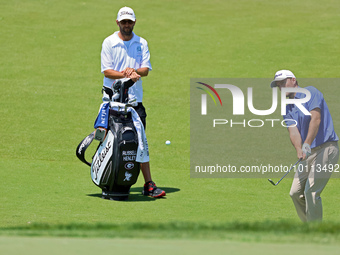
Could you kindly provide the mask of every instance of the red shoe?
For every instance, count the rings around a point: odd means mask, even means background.
[[[156,198],[160,198],[161,197],[166,196],[166,195],[165,191],[161,190],[162,189],[157,188],[156,184],[152,181],[151,181],[144,184],[144,190],[142,192],[143,195],[152,197]]]

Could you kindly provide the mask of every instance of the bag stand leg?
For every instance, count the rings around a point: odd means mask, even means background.
[[[113,200],[118,201],[127,201],[130,193],[130,187],[132,186],[114,186],[114,188],[112,191],[102,190],[102,198],[105,199]]]

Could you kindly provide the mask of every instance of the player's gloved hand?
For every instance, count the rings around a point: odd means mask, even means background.
[[[305,155],[306,155],[305,159],[307,159],[311,154],[311,148],[309,144],[305,143],[304,143],[302,147],[302,150]]]

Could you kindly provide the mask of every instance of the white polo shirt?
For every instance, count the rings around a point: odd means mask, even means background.
[[[130,42],[128,49],[125,45],[122,39],[119,38],[118,31],[105,39],[102,45],[101,58],[101,72],[103,73],[105,70],[112,69],[116,71],[122,71],[128,67],[136,69],[146,67],[152,70],[150,60],[150,55],[147,43],[147,41],[133,33],[133,36]],[[143,95],[142,80],[143,79],[139,79],[129,90],[129,99],[135,99],[139,102],[142,102]],[[103,85],[111,88],[115,80],[104,77]]]

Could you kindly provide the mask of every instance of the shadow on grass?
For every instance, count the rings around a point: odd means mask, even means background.
[[[143,202],[150,201],[148,202],[154,201],[158,199],[166,199],[166,196],[161,198],[155,198],[142,195],[142,189],[144,188],[138,187],[132,187],[130,190],[130,194],[128,200],[122,201],[116,201],[119,202]],[[177,188],[165,187],[160,187],[166,192],[167,196],[168,194],[180,191],[181,190]],[[87,196],[98,198],[102,198],[102,194],[100,193],[96,193],[94,194],[88,194]],[[115,201],[117,200],[113,200],[111,201]]]

